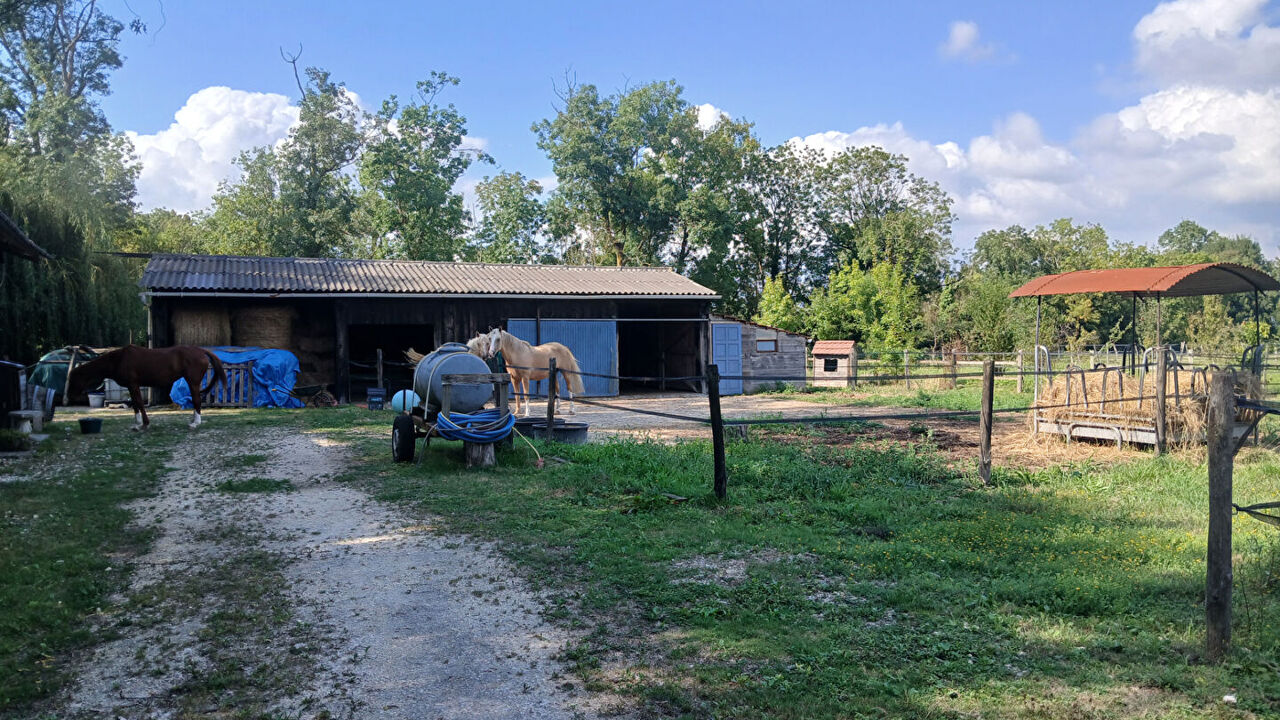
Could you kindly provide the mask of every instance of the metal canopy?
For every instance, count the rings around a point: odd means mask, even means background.
[[[1117,293],[1145,297],[1178,297],[1280,290],[1280,282],[1263,271],[1232,263],[1202,263],[1193,265],[1140,268],[1086,270],[1043,276],[1030,281],[1011,293],[1009,297],[1036,297],[1054,295],[1090,293]]]

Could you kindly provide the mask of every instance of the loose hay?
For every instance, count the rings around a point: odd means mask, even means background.
[[[1036,413],[1041,419],[1060,424],[1076,422],[1108,422],[1133,426],[1154,426],[1156,406],[1154,373],[1148,373],[1145,379],[1114,370],[1108,372],[1064,373],[1056,376],[1039,394]],[[1166,429],[1170,436],[1187,440],[1204,437],[1207,402],[1206,374],[1201,371],[1177,370],[1168,372],[1166,383]],[[1236,394],[1255,399],[1261,397],[1261,382],[1252,372],[1237,371],[1235,387]]]

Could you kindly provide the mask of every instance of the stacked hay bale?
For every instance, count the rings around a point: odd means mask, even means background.
[[[1042,386],[1036,405],[1038,418],[1056,423],[1067,424],[1074,422],[1105,422],[1136,427],[1155,425],[1155,372],[1148,373],[1140,386],[1139,377],[1113,370],[1106,372],[1066,372],[1056,375],[1047,386]],[[1166,381],[1166,419],[1168,436],[1189,441],[1203,436],[1207,403],[1206,373],[1202,371],[1169,370]],[[1237,371],[1235,393],[1252,399],[1261,398],[1261,384],[1258,376],[1246,371]]]
[[[234,343],[239,346],[292,350],[293,328],[295,309],[290,306],[252,306],[236,309],[234,319]]]
[[[225,307],[178,307],[173,313],[172,322],[174,333],[174,344],[179,345],[218,346],[231,344],[232,339],[231,316]]]

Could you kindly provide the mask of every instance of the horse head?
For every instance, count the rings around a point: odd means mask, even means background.
[[[71,369],[68,377],[67,396],[78,396],[97,388],[104,380],[109,372],[106,360],[112,353],[104,355],[78,365]]]
[[[499,328],[493,328],[487,335],[487,357],[494,357],[501,349],[503,331]]]

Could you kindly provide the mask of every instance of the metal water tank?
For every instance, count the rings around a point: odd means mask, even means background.
[[[413,388],[426,405],[440,408],[443,389],[443,376],[447,374],[482,374],[491,372],[484,360],[469,352],[466,346],[460,343],[447,343],[423,358],[418,364],[414,373]],[[489,383],[477,384],[455,384],[452,389],[451,400],[451,412],[470,413],[480,410],[493,395],[493,385]]]

